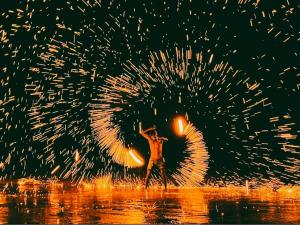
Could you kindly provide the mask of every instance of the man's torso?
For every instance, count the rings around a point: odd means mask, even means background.
[[[162,159],[162,150],[163,142],[158,140],[159,141],[151,141],[153,140],[149,141],[150,151],[151,153],[150,158],[153,160],[157,160]]]

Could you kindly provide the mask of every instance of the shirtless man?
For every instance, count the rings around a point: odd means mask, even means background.
[[[158,168],[159,168],[161,177],[163,178],[164,186],[166,190],[167,186],[167,180],[166,178],[164,161],[162,156],[162,152],[163,142],[167,141],[168,139],[164,137],[159,137],[155,126],[152,127],[145,130],[142,129],[140,133],[143,137],[147,139],[150,147],[150,153],[151,151],[149,162],[147,168],[147,172],[145,182],[146,189],[148,188],[150,175],[152,169],[155,164]],[[148,131],[149,132],[151,133],[149,135]]]

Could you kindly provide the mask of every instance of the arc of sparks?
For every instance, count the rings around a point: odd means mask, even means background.
[[[178,136],[184,136],[186,140],[187,148],[185,151],[189,153],[190,157],[182,162],[180,164],[180,169],[179,167],[178,172],[171,175],[176,181],[180,181],[180,184],[186,186],[198,186],[199,182],[203,181],[205,173],[208,168],[207,162],[209,158],[208,152],[205,146],[202,133],[191,123],[187,121],[183,116],[177,116],[174,121],[174,129]],[[184,174],[184,176],[181,175]]]
[[[116,77],[109,76],[105,81],[103,86],[100,87],[100,94],[96,104],[91,105],[92,109],[90,110],[91,126],[98,141],[100,148],[108,153],[111,157],[113,161],[119,164],[130,168],[143,166],[143,161],[137,157],[138,153],[125,146],[120,126],[114,122],[115,114],[122,113],[123,109],[129,104],[128,99],[136,98],[140,100],[149,97],[152,89],[155,88],[155,84],[162,84],[167,87],[175,84],[177,78],[184,80],[186,79],[185,75],[188,71],[188,66],[182,67],[181,61],[184,60],[184,53],[180,54],[176,48],[177,63],[170,59],[167,54],[160,52],[160,56],[156,53],[151,53],[149,62],[151,66],[148,68],[144,65],[140,67],[136,66],[130,62],[124,65],[124,74]],[[196,186],[203,180],[208,167],[208,153],[204,143],[202,133],[199,131],[190,123],[186,125],[182,120],[179,125],[179,132],[186,137],[187,148],[185,151],[191,156],[184,159],[180,164],[177,170],[171,172],[171,176],[176,180],[178,184],[183,186],[188,185]],[[160,59],[163,64],[162,68],[156,66]],[[197,55],[198,63],[202,64],[202,58]],[[186,57],[191,57],[191,51],[187,51]],[[166,68],[173,73],[167,73]]]

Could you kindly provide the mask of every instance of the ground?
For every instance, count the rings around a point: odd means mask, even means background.
[[[14,191],[11,185],[6,186],[0,196],[0,223],[44,223],[48,224],[67,223],[101,223],[110,224],[114,223],[129,224],[172,223],[300,223],[300,187],[282,187],[275,191],[269,188],[248,189],[244,187],[210,187],[186,188],[170,187],[166,192],[157,186],[151,187],[147,192],[141,186],[125,185],[85,184],[77,186],[69,183],[53,182],[18,182]]]

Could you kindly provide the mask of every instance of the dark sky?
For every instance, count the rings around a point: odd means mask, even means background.
[[[247,179],[256,179],[261,182],[272,178],[285,183],[299,183],[300,152],[299,133],[300,114],[299,99],[300,78],[299,63],[299,5],[294,1],[229,1],[225,0],[205,1],[187,0],[165,1],[116,1],[62,1],[58,0],[32,1],[14,1],[6,0],[1,3],[0,43],[0,160],[1,164],[0,175],[3,179],[32,176],[49,177],[52,171],[59,166],[55,174],[62,179],[74,179],[89,178],[107,172],[113,172],[118,178],[123,172],[123,168],[112,161],[106,150],[101,149],[91,127],[90,113],[93,104],[100,105],[101,90],[109,76],[120,77],[129,61],[138,67],[143,64],[150,69],[149,57],[152,52],[168,52],[171,58],[175,58],[175,49],[191,49],[193,53],[203,52],[206,62],[213,53],[215,63],[226,62],[239,72],[236,77],[228,76],[224,84],[233,87],[227,92],[218,90],[218,85],[210,85],[210,76],[218,80],[224,76],[207,68],[207,75],[199,74],[200,85],[195,85],[192,92],[187,87],[193,83],[192,78],[182,81],[174,79],[175,84],[167,88],[159,83],[152,83],[151,97],[145,97],[142,91],[138,98],[130,99],[124,94],[123,112],[114,114],[114,123],[121,127],[121,133],[125,143],[136,146],[145,158],[149,157],[146,143],[133,129],[133,124],[141,120],[146,127],[156,123],[160,133],[168,136],[170,140],[166,146],[165,156],[170,175],[180,167],[180,162],[189,156],[185,151],[185,141],[175,136],[170,129],[170,120],[177,114],[188,114],[191,122],[202,132],[209,156],[209,168],[206,172],[205,181],[243,182]],[[81,157],[74,173],[74,155],[77,150]],[[138,176],[144,175],[144,168],[127,171]],[[262,99],[266,99],[247,113],[243,110]],[[246,85],[260,84],[254,93]],[[183,97],[183,104],[177,101],[180,92]],[[153,113],[153,106],[159,110],[157,117]],[[212,102],[209,96],[218,94]],[[229,99],[236,95],[235,101]]]

